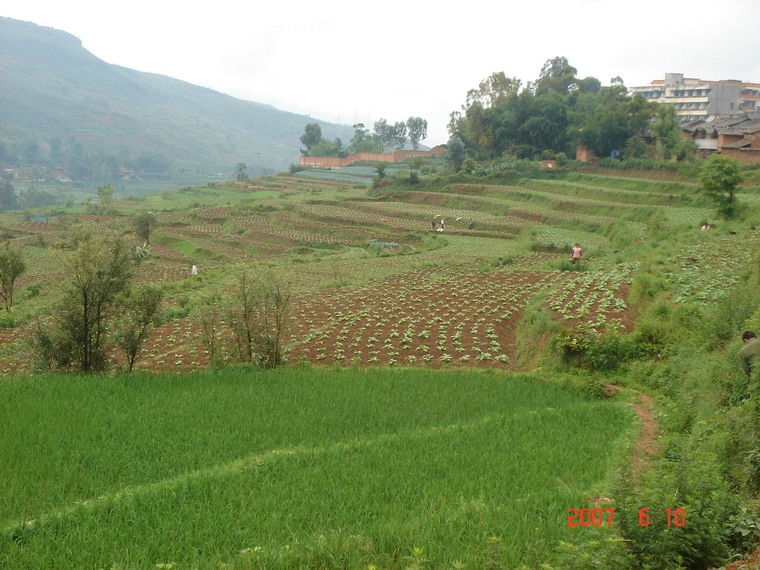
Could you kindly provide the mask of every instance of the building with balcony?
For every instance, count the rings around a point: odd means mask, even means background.
[[[723,117],[737,116],[760,111],[760,83],[747,83],[737,80],[727,80],[715,81],[687,78],[681,73],[667,73],[664,80],[653,80],[648,86],[628,88],[631,94],[641,93],[647,100],[673,105],[681,122],[708,121]]]

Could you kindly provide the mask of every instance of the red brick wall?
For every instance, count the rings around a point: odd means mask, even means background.
[[[736,149],[729,149],[723,148],[719,151],[723,155],[734,159],[741,163],[750,164],[760,163],[760,148],[756,148],[744,150]]]
[[[442,144],[427,151],[418,151],[400,150],[389,153],[356,153],[344,158],[334,157],[299,157],[299,164],[303,166],[319,167],[324,168],[342,168],[354,163],[363,161],[367,161],[395,163],[419,156],[432,156],[436,157],[442,155],[446,149]]]

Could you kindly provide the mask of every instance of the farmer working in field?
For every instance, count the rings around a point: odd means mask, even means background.
[[[582,259],[582,249],[578,243],[576,243],[574,247],[572,249],[571,259],[571,263],[575,264],[576,263],[581,259]]]
[[[751,331],[745,331],[742,336],[743,341],[745,344],[739,352],[740,361],[745,372],[749,377],[753,371],[757,371],[760,367],[757,363],[760,362],[760,340],[758,340],[756,334]]]

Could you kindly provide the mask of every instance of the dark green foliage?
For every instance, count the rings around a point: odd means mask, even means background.
[[[235,304],[228,312],[227,321],[233,335],[237,358],[241,362],[256,364],[266,368],[273,368],[283,363],[284,357],[283,349],[290,307],[291,290],[289,284],[280,276],[269,270],[259,269],[254,272],[243,271],[239,274],[235,292]]]
[[[721,467],[715,455],[695,442],[689,442],[684,448],[675,451],[675,456],[646,471],[640,481],[625,479],[616,493],[615,516],[640,568],[652,570],[666,568],[706,568],[720,565],[730,554],[725,522],[738,511],[738,497],[721,475]],[[683,526],[676,525],[673,513],[676,509],[684,509],[686,519]],[[703,437],[710,437],[708,426],[699,426]],[[671,523],[668,527],[667,509],[671,509]]]
[[[727,218],[734,218],[737,212],[737,202],[735,194],[743,178],[740,172],[738,163],[733,159],[717,154],[710,157],[703,166],[700,173],[700,181],[703,189],[717,206],[718,213]]]
[[[108,365],[106,350],[109,341],[108,328],[119,307],[118,298],[128,286],[134,264],[131,250],[117,237],[103,240],[88,233],[74,233],[60,248],[60,262],[68,279],[62,286],[62,296],[54,313],[53,323],[48,327],[38,326],[33,343],[36,353],[44,368],[54,364],[62,368],[74,367],[83,372],[104,371]]]
[[[546,62],[537,81],[527,88],[520,90],[520,81],[506,81],[505,73],[495,74],[480,84],[479,90],[471,90],[461,112],[453,112],[448,131],[461,139],[476,159],[489,160],[505,155],[533,159],[547,152],[573,155],[579,142],[600,157],[608,157],[612,151],[625,151],[632,156],[643,156],[647,150],[643,137],[658,109],[656,104],[645,100],[640,94],[630,98],[621,80],[615,79],[610,87],[602,87],[597,78],[589,77],[581,80],[576,77],[576,69],[563,57],[556,57]],[[671,136],[673,131],[663,128],[663,132]]]
[[[144,240],[145,244],[150,244],[150,237],[158,223],[158,220],[155,215],[149,212],[140,212],[133,220],[133,225],[136,233],[139,239]]]
[[[19,251],[12,249],[6,241],[4,246],[0,247],[0,300],[3,301],[6,311],[10,311],[13,305],[13,298],[16,280],[25,272],[26,265]]]
[[[600,333],[586,325],[581,325],[572,330],[563,329],[553,338],[553,346],[559,353],[563,362],[567,364],[593,370],[613,370],[625,363],[635,359],[644,357],[653,353],[654,347],[635,336],[626,336],[610,332]]]
[[[17,198],[15,190],[13,186],[9,181],[0,179],[0,210],[13,210],[17,208]]]
[[[141,285],[128,292],[120,302],[122,309],[122,316],[118,319],[116,329],[116,343],[122,350],[127,360],[128,372],[132,372],[140,350],[147,340],[150,329],[159,313],[163,297],[163,291],[159,286],[149,285]]]
[[[457,172],[461,169],[466,157],[466,153],[465,146],[461,139],[457,137],[454,137],[449,140],[447,151],[445,155],[446,160],[450,168],[455,172]]]

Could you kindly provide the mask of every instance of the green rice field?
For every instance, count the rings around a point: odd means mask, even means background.
[[[557,543],[577,539],[580,529],[567,527],[567,509],[588,506],[591,496],[601,488],[634,430],[633,413],[623,400],[599,400],[585,388],[533,374],[509,375],[494,371],[398,369],[331,369],[306,366],[263,372],[236,370],[200,372],[187,375],[148,375],[107,377],[51,376],[0,378],[0,567],[7,568],[395,568],[436,568],[535,567],[552,561]]]

